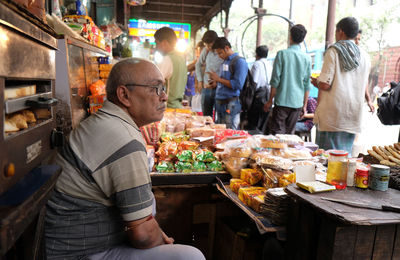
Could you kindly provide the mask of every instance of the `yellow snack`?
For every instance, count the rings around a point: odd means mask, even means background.
[[[239,189],[243,187],[249,187],[250,185],[244,181],[240,179],[238,179],[232,178],[230,181],[230,188],[233,192],[237,194]]]
[[[244,188],[240,188],[238,194],[238,198],[246,205],[250,206],[251,204],[251,197],[255,197],[256,196],[265,194],[266,188],[262,187],[242,187]]]
[[[241,169],[240,174],[240,179],[250,184],[251,185],[253,185],[259,182],[262,178],[262,173],[254,169],[246,168],[245,169]]]

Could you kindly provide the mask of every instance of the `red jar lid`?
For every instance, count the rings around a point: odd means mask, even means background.
[[[347,156],[348,154],[348,152],[347,151],[339,150],[331,150],[329,153],[330,155],[335,156]]]
[[[356,170],[356,174],[358,175],[367,176],[369,171],[367,168],[357,168]]]

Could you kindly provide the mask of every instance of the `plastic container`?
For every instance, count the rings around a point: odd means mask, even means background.
[[[365,189],[368,188],[368,182],[369,176],[368,169],[366,168],[357,168],[355,176],[355,185],[356,187]]]
[[[345,189],[347,184],[347,169],[348,159],[347,161],[348,152],[340,150],[333,150],[329,152],[328,166],[326,182],[333,185],[338,189]]]
[[[350,159],[348,160],[347,171],[347,179],[346,183],[348,187],[350,186],[354,186],[354,182],[356,171],[357,163],[356,159]]]
[[[377,164],[373,164],[372,166],[371,164],[370,172],[369,187],[374,190],[382,191],[386,191],[388,188],[389,181],[390,175],[390,168],[387,166]]]

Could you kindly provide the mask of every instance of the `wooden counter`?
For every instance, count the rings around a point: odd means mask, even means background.
[[[288,259],[360,259],[400,259],[400,213],[389,212],[377,210],[352,207],[343,204],[322,200],[321,197],[343,199],[373,204],[390,203],[394,205],[400,205],[400,191],[390,189],[385,192],[361,189],[350,187],[344,190],[313,194],[308,193],[294,185],[289,185],[286,190],[292,197],[291,211],[287,228],[288,234]]]

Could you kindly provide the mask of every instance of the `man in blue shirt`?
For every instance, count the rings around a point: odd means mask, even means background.
[[[279,51],[275,57],[271,79],[270,83],[271,87],[271,93],[268,101],[264,106],[264,111],[269,111],[272,105],[273,99],[275,105],[268,122],[268,133],[273,134],[294,134],[295,125],[299,118],[301,113],[305,114],[307,106],[307,102],[310,88],[311,64],[311,58],[301,51],[300,44],[304,39],[307,33],[305,27],[300,24],[296,24],[290,30],[290,46],[288,49]]]
[[[216,101],[217,123],[222,123],[226,124],[228,128],[239,129],[241,106],[239,96],[244,84],[248,70],[247,64],[244,58],[237,59],[232,69],[230,71],[230,64],[233,58],[239,55],[231,49],[231,45],[225,37],[219,37],[214,43],[212,48],[215,50],[219,57],[225,61],[222,64],[220,75],[219,75],[213,71],[207,72],[209,75],[211,80],[217,83],[216,96]]]

